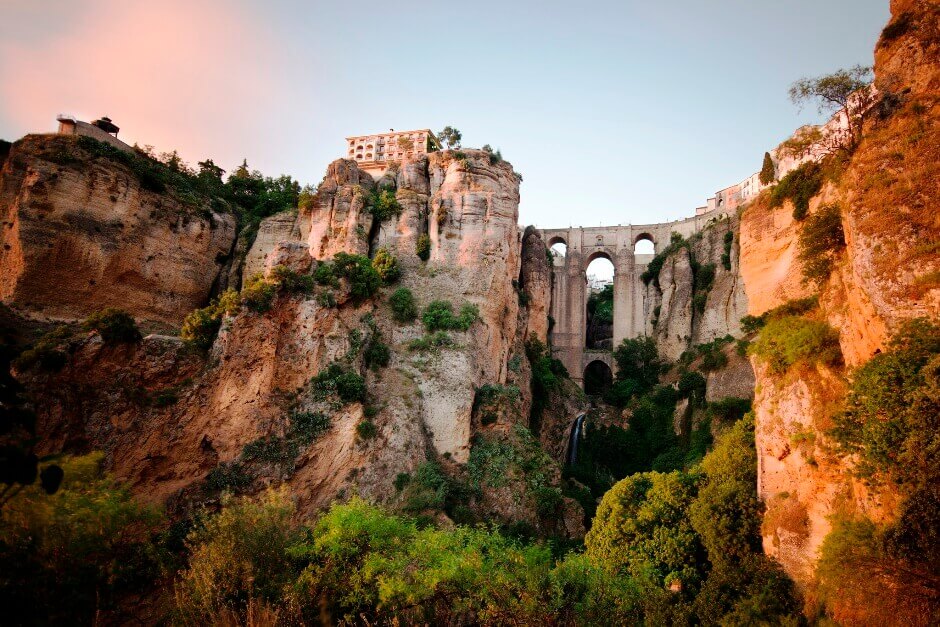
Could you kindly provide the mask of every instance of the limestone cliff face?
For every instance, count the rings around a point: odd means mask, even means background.
[[[834,272],[819,290],[820,316],[838,331],[845,369],[799,368],[783,376],[772,373],[756,360],[756,440],[759,469],[758,490],[768,507],[763,530],[765,549],[779,558],[788,573],[804,586],[812,585],[818,548],[830,527],[829,516],[837,512],[861,512],[876,521],[890,521],[898,509],[890,490],[871,494],[851,478],[852,461],[833,454],[825,436],[842,401],[853,369],[873,356],[905,319],[917,317],[940,318],[940,252],[935,244],[940,233],[938,158],[940,135],[937,112],[938,78],[937,8],[930,2],[892,2],[893,21],[905,15],[909,26],[876,47],[876,81],[883,98],[866,120],[862,141],[836,180],[827,182],[809,206],[810,216],[824,206],[838,206],[847,245],[837,258]],[[802,271],[796,253],[801,224],[793,221],[791,204],[773,209],[764,195],[744,210],[741,220],[741,268],[752,314],[760,314],[791,299],[815,292],[801,281]]]
[[[245,276],[283,265],[302,273],[339,251],[364,254],[382,244],[398,256],[404,271],[400,285],[412,289],[420,309],[435,299],[477,306],[480,318],[467,332],[451,331],[453,344],[426,353],[409,351],[408,343],[426,334],[420,320],[405,324],[394,322],[386,298],[396,285],[363,303],[352,302],[340,288],[333,306],[312,295],[280,295],[266,314],[244,308],[226,319],[206,361],[196,358],[176,339],[150,335],[137,345],[107,347],[94,336],[74,340],[68,367],[53,375],[37,370],[19,374],[35,395],[44,450],[104,449],[117,477],[131,481],[140,495],[178,507],[205,499],[208,473],[235,467],[247,469],[256,483],[286,481],[303,511],[309,512],[355,492],[384,503],[399,498],[392,484],[398,474],[412,472],[430,455],[449,464],[467,462],[473,434],[483,428],[473,411],[477,389],[486,384],[518,385],[521,399],[509,421],[493,427],[495,433],[528,420],[530,381],[524,346],[526,337],[546,338],[548,302],[547,260],[541,240],[529,238],[528,263],[521,264],[522,239],[517,227],[518,181],[508,162],[493,163],[487,153],[466,150],[459,158],[447,152],[403,163],[393,186],[404,212],[390,223],[376,224],[364,198],[375,184],[350,161],[332,163],[310,209],[265,219],[245,263]],[[297,412],[328,414],[331,428],[287,463],[245,458],[250,446],[286,435]],[[311,387],[310,380],[335,361],[363,375],[368,393],[365,403],[327,403]],[[480,505],[504,517],[535,521],[534,502],[487,494]],[[375,371],[365,367],[361,348],[378,333],[391,349],[390,365]],[[418,233],[428,232],[432,240],[430,261],[420,261],[413,247]],[[520,305],[519,282],[527,284],[535,314]],[[367,416],[377,430],[372,438],[357,436],[357,427]],[[171,392],[172,402],[156,401]]]
[[[740,336],[739,319],[747,313],[750,292],[745,293],[744,284],[741,276],[738,250],[739,226],[737,219],[715,221],[690,239],[688,243],[666,257],[658,276],[646,286],[649,305],[647,330],[656,340],[660,353],[670,360],[675,360],[687,349],[726,335]],[[714,269],[714,277],[707,286],[703,285],[702,273],[696,276],[695,267],[709,266]],[[726,268],[722,258],[727,255],[730,268]],[[726,244],[729,232],[732,241]],[[695,297],[701,302],[696,307]]]
[[[118,305],[141,320],[175,328],[190,310],[205,304],[236,237],[234,216],[213,212],[207,201],[204,207],[189,207],[171,193],[158,194],[143,188],[137,176],[126,166],[102,157],[93,157],[81,149],[73,136],[28,136],[14,144],[0,172],[0,295],[3,302],[28,316],[53,319],[80,319],[97,310]]]

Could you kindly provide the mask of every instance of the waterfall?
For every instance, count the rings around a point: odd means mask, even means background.
[[[570,433],[569,440],[568,451],[566,461],[567,465],[571,466],[577,462],[578,454],[578,449],[583,430],[583,423],[587,414],[583,413],[578,415],[574,422]]]

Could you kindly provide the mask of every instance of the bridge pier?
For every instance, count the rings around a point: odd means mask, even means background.
[[[587,292],[585,272],[589,263],[600,255],[609,259],[614,265],[613,343],[615,347],[624,340],[646,335],[648,315],[647,288],[640,277],[654,256],[635,254],[635,245],[640,240],[652,240],[656,253],[660,252],[669,244],[673,231],[687,238],[699,231],[710,221],[722,217],[723,213],[711,213],[677,221],[658,224],[603,227],[574,227],[566,229],[541,229],[543,240],[550,246],[563,242],[567,248],[566,256],[554,259],[552,301],[550,311],[554,321],[551,337],[553,355],[562,361],[574,381],[583,382],[584,369],[600,352],[586,350],[586,316]],[[614,364],[608,350],[604,363]]]

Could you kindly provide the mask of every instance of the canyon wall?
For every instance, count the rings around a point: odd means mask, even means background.
[[[214,210],[209,198],[185,201],[172,192],[157,193],[146,188],[131,168],[107,158],[93,155],[80,147],[77,136],[29,136],[13,144],[0,173],[0,300],[28,317],[56,320],[80,319],[107,306],[120,306],[140,320],[164,328],[177,327],[188,312],[206,303],[235,241],[235,216]]]
[[[885,348],[886,342],[905,320],[919,317],[940,320],[940,250],[936,245],[940,222],[937,205],[940,194],[938,100],[940,81],[940,45],[936,7],[927,2],[892,2],[893,21],[902,20],[908,26],[879,41],[875,51],[876,81],[882,100],[866,118],[862,140],[850,159],[827,180],[820,192],[809,203],[809,217],[824,207],[838,207],[846,242],[830,277],[818,290],[802,281],[803,273],[797,254],[802,223],[793,219],[791,203],[772,208],[766,194],[744,209],[741,219],[741,270],[748,296],[750,314],[759,315],[792,299],[819,292],[819,317],[837,330],[844,366],[794,367],[781,376],[755,358],[756,381],[755,416],[759,471],[757,488],[768,509],[763,530],[765,548],[804,589],[812,589],[820,546],[832,526],[832,515],[864,515],[877,522],[890,522],[898,511],[897,497],[891,489],[871,490],[852,476],[853,461],[837,454],[828,432],[834,415],[840,410],[854,369]],[[858,620],[865,612],[856,606],[843,618]]]

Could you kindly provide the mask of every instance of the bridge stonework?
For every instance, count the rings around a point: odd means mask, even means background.
[[[549,247],[557,243],[564,243],[567,248],[565,256],[554,257],[552,296],[550,314],[554,321],[551,336],[553,353],[565,366],[574,380],[583,384],[583,372],[591,362],[599,360],[607,364],[615,374],[615,365],[610,351],[586,348],[586,310],[589,293],[586,274],[587,267],[596,258],[605,257],[614,265],[613,342],[614,348],[623,340],[652,334],[646,284],[640,278],[654,255],[636,255],[634,251],[637,241],[646,240],[653,242],[655,254],[669,246],[672,232],[688,238],[725,213],[710,212],[683,220],[657,224],[598,227],[570,227],[566,229],[540,229],[541,236]]]

